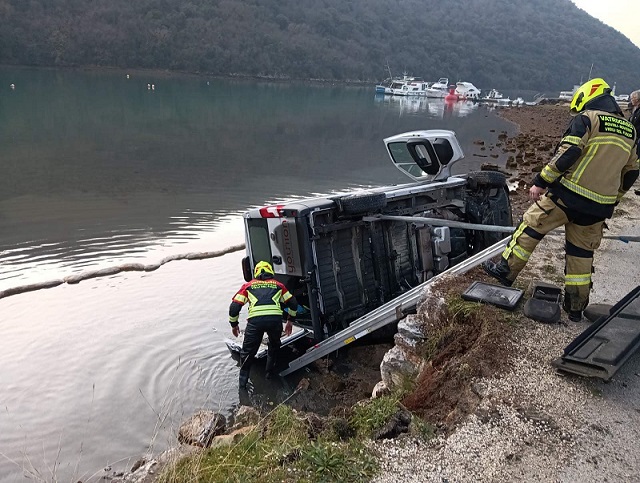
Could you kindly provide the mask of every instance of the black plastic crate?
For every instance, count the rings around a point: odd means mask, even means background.
[[[491,304],[509,310],[514,310],[523,295],[523,291],[519,289],[477,281],[472,283],[470,287],[462,294],[462,299],[470,301],[476,301]]]

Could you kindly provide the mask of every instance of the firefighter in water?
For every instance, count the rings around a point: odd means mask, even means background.
[[[298,304],[295,298],[284,285],[275,279],[272,265],[264,260],[255,265],[253,279],[243,285],[233,297],[229,310],[229,320],[234,337],[238,337],[240,332],[238,319],[240,311],[244,304],[249,303],[248,319],[241,351],[241,364],[239,382],[241,388],[246,388],[252,363],[261,343],[265,332],[268,336],[268,344],[266,368],[266,378],[272,377],[275,366],[277,353],[280,348],[280,339],[282,334],[283,312],[282,304],[287,306],[287,321],[284,331],[285,335],[290,335],[292,331],[292,322],[297,312]]]
[[[483,264],[485,271],[505,285],[510,286],[523,268],[537,245],[547,233],[561,225],[565,226],[565,292],[563,307],[571,321],[581,321],[583,311],[588,304],[590,289],[592,285],[592,265],[594,252],[600,245],[605,219],[610,218],[616,205],[638,177],[639,172],[635,130],[633,125],[625,119],[611,92],[609,85],[601,78],[595,78],[580,86],[573,96],[570,107],[573,118],[551,160],[534,179],[528,195],[534,203],[524,214],[522,221],[513,234],[498,263],[488,261]]]

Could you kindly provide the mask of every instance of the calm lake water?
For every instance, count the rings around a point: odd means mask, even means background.
[[[377,97],[372,87],[322,86],[169,76],[152,73],[73,71],[0,67],[0,290],[127,262],[154,263],[171,254],[218,250],[243,242],[241,213],[250,207],[290,198],[409,181],[387,161],[382,138],[410,130],[439,128],[455,130],[467,157],[459,170],[477,169],[483,161],[498,162],[473,141],[496,142],[498,133],[514,128],[484,108],[470,103],[445,104],[442,100]],[[223,341],[230,333],[226,314],[231,296],[242,282],[240,251],[211,260],[170,262],[152,273],[130,272],[0,299],[0,480],[93,481],[108,472],[123,471],[146,452],[158,453],[175,442],[178,425],[199,408],[211,408],[229,416],[238,405],[237,368]],[[256,368],[254,404],[285,398],[287,387],[266,391]]]

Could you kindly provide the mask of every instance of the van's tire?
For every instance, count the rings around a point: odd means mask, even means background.
[[[386,197],[385,193],[376,193],[366,192],[364,193],[349,195],[339,198],[338,202],[341,212],[345,214],[355,214],[375,212],[385,207],[386,205]]]
[[[502,173],[495,171],[478,171],[468,173],[467,178],[467,184],[472,190],[481,189],[487,187],[499,187],[506,186],[506,176]]]
[[[489,171],[469,173],[469,189],[465,210],[467,222],[487,225],[504,226],[513,226],[513,221],[508,189],[506,185],[506,177],[501,173]],[[477,230],[470,233],[469,242],[472,253],[476,253],[496,243],[506,237],[509,233],[491,232]]]

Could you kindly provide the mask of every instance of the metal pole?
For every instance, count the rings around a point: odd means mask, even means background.
[[[363,217],[363,221],[368,222],[372,222],[384,220],[395,221],[403,221],[409,223],[422,223],[437,226],[446,226],[454,228],[473,229],[473,230],[482,231],[506,233],[513,233],[516,227],[478,224],[457,221],[437,218],[416,217],[406,216],[382,215],[377,216],[371,216]]]

